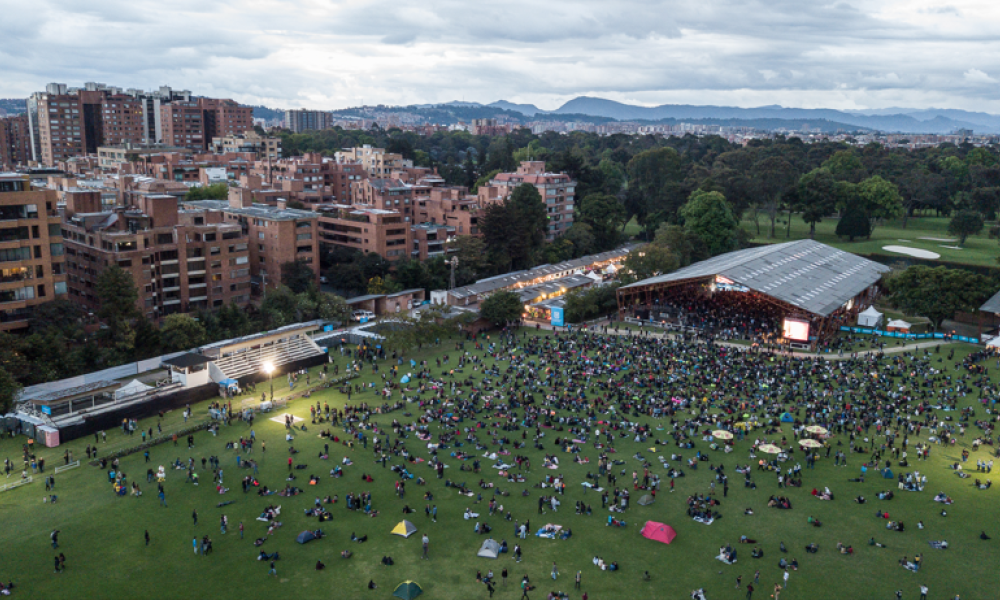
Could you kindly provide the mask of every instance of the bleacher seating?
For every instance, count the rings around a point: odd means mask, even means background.
[[[250,374],[261,372],[263,365],[269,362],[278,370],[283,366],[296,361],[322,354],[322,350],[306,335],[299,335],[293,338],[264,347],[253,349],[217,359],[212,362],[224,373],[227,378],[237,379]]]

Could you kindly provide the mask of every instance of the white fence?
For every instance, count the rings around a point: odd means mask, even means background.
[[[66,471],[79,467],[81,463],[78,460],[73,462],[66,465],[58,466],[55,469],[55,474],[59,474]]]
[[[24,479],[19,479],[14,482],[8,483],[0,487],[0,492],[8,491],[31,483],[33,482],[33,476],[29,476]]]

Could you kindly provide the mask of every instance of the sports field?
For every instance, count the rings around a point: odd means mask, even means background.
[[[476,581],[476,573],[510,571],[506,586],[496,585],[497,598],[521,598],[520,579],[527,574],[533,586],[532,600],[560,590],[573,599],[689,598],[691,590],[703,587],[709,600],[746,597],[746,585],[761,571],[753,598],[768,598],[783,575],[777,563],[782,558],[799,562],[779,599],[892,599],[898,588],[906,599],[917,599],[921,583],[930,587],[929,598],[996,598],[1000,535],[997,490],[975,489],[975,461],[994,459],[989,445],[975,451],[963,466],[973,477],[961,480],[950,467],[981,433],[975,420],[996,421],[979,402],[978,375],[957,405],[976,409],[956,445],[931,445],[930,460],[917,461],[914,445],[927,441],[928,429],[908,437],[910,467],[893,471],[925,473],[929,484],[923,492],[903,492],[873,469],[863,483],[851,483],[869,455],[866,439],[885,442],[874,426],[855,441],[867,451],[848,455],[848,466],[834,466],[834,453],[850,451],[847,434],[834,435],[812,470],[799,450],[781,468],[802,464],[802,488],[778,488],[776,474],[760,471],[748,452],[755,436],[796,447],[789,422],[771,435],[761,426],[726,454],[701,438],[714,424],[696,426],[691,449],[679,449],[671,433],[693,413],[686,407],[671,417],[640,416],[616,406],[572,412],[566,403],[551,407],[558,416],[587,420],[579,454],[562,451],[554,440],[570,436],[568,424],[541,429],[540,450],[534,446],[535,426],[523,428],[524,409],[515,410],[517,430],[493,430],[502,421],[479,400],[476,414],[459,422],[457,441],[463,441],[472,427],[486,451],[469,442],[437,452],[447,467],[442,480],[428,467],[429,451],[413,430],[400,440],[417,463],[391,453],[384,468],[372,454],[373,429],[363,431],[369,443],[349,447],[317,437],[329,424],[311,424],[308,402],[344,408],[348,397],[331,388],[292,403],[290,412],[305,419],[306,431],[294,431],[296,481],[287,482],[289,452],[285,426],[262,414],[253,427],[258,442],[249,458],[259,461],[259,483],[277,490],[290,483],[306,490],[293,498],[242,493],[240,481],[250,470],[236,468],[236,452],[224,447],[251,433],[241,422],[194,435],[194,448],[169,443],[153,448],[148,465],[140,452],[122,459],[120,469],[143,489],[142,497],[115,496],[106,472],[89,464],[56,476],[57,504],[46,503],[41,474],[31,485],[0,494],[0,580],[14,579],[16,596],[49,600],[110,597],[149,598],[390,598],[396,583],[411,579],[423,586],[423,598],[487,598],[487,587]],[[559,396],[568,384],[584,386],[586,405],[627,386],[641,386],[651,394],[703,398],[718,390],[712,384],[704,347],[667,350],[663,362],[653,361],[624,337],[592,338],[574,345],[601,364],[600,353],[633,356],[624,369],[587,379],[576,371],[580,355],[567,352],[565,369],[550,351],[555,342],[539,342],[529,351],[530,337],[552,335],[523,330],[509,348],[495,331],[490,337],[499,360],[470,341],[458,352],[455,339],[406,357],[400,372],[412,371],[408,359],[427,360],[432,380],[443,379],[449,402],[466,396],[451,392],[452,380],[481,388],[485,370],[495,366],[486,396],[509,389],[515,379],[540,408],[548,392]],[[803,419],[809,409],[800,404],[806,380],[835,388],[851,380],[851,402],[879,402],[855,382],[887,376],[890,362],[907,358],[893,354],[879,365],[859,365],[845,373],[816,364],[787,364],[781,381],[748,380],[746,395],[784,387],[799,395],[774,399]],[[580,486],[609,446],[595,448],[597,422],[620,419],[650,427],[649,438],[635,442],[635,432],[615,431],[612,473],[631,496],[624,527],[609,527],[600,494]],[[918,386],[933,379],[944,395],[968,372],[955,367],[974,348],[955,344],[921,359],[941,373],[911,378],[907,362],[899,363],[891,388]],[[497,451],[491,432],[527,445],[511,452],[531,460],[525,483],[508,483],[482,454]],[[730,490],[715,486],[721,517],[708,526],[686,515],[688,496],[708,493],[718,465],[724,465]],[[644,474],[638,451],[662,480],[654,504],[640,507],[636,502],[646,491],[633,489],[632,473]],[[394,445],[393,420],[409,425],[424,413],[415,402],[405,408],[369,419]],[[567,486],[558,511],[539,514],[538,498],[552,490],[536,486],[547,476],[564,476]],[[495,561],[475,556],[486,537],[523,545],[520,564],[508,552]],[[639,531],[648,519],[672,525],[678,536],[669,546],[643,538]],[[54,449],[40,449],[48,473],[68,447],[80,458],[91,436]],[[228,493],[218,494],[200,460],[211,455],[220,458]],[[328,523],[303,515],[317,497],[338,496]],[[371,491],[375,518],[346,508],[345,496]],[[269,504],[281,505],[281,527],[267,537],[267,524],[256,519]],[[145,471],[168,465],[163,508]],[[538,538],[533,533],[548,522],[573,530],[568,540]],[[394,465],[403,465],[426,485],[407,479],[405,498],[396,496]],[[169,464],[194,458],[201,483],[196,487]],[[0,458],[10,457],[19,468],[23,437],[0,442]],[[388,357],[375,375],[369,362],[356,382],[376,382],[396,362]],[[475,520],[462,519],[468,507],[494,528],[491,535],[474,534]],[[110,430],[100,451],[139,442]],[[269,563],[255,560],[260,550],[280,553],[276,577],[268,577]],[[660,457],[685,473],[672,493]],[[419,530],[407,539],[389,534],[404,516]],[[212,555],[194,554],[191,538],[207,536],[214,542]],[[295,543],[296,534],[321,527],[328,536],[304,545]],[[459,470],[474,463],[450,456],[458,450],[480,458],[481,474]],[[725,543],[740,550],[733,566],[714,559]],[[351,405],[383,403],[371,389],[352,396]],[[484,359],[450,375],[463,351]],[[877,508],[907,525],[904,532],[889,531]],[[790,511],[767,507],[768,497],[778,494],[791,500]],[[941,490],[955,499],[944,517],[933,497]],[[444,481],[463,482],[484,499],[460,495]],[[899,560],[924,555],[919,574],[902,568]],[[489,516],[487,503],[498,490],[504,514]],[[748,464],[756,489],[747,488],[735,467]],[[619,571],[602,571],[591,562],[595,556],[619,564]],[[809,492],[827,487],[836,494],[833,502],[814,499]],[[353,462],[339,479],[328,475],[347,455]],[[162,421],[165,432],[184,424],[176,411]],[[516,539],[515,523],[531,519],[527,540]],[[996,386],[997,359],[980,362]],[[66,554],[65,572],[53,573],[53,555]],[[710,456],[693,470],[686,462],[699,451]],[[429,560],[421,560],[421,534],[430,538]],[[958,411],[935,411],[939,418],[958,423]],[[207,420],[207,404],[193,407],[195,420]],[[592,515],[574,513],[577,500],[592,506]],[[437,523],[424,516],[427,504],[438,506]],[[837,553],[837,542],[854,546],[853,556]],[[891,502],[875,499],[882,489],[896,492]],[[545,455],[559,458],[555,470],[543,467]],[[435,440],[444,430],[436,420],[428,426]],[[930,540],[948,540],[948,550],[930,548]],[[59,529],[59,549],[51,548],[50,531]],[[229,533],[220,534],[220,516],[228,516]],[[574,590],[573,575],[582,570],[582,589]],[[750,556],[754,544],[765,551],[762,560]],[[326,442],[330,444],[329,460],[318,458]],[[139,422],[142,428],[156,427],[156,417]],[[819,529],[806,523],[810,515],[824,523]],[[310,474],[320,475],[318,486],[306,485]],[[759,357],[764,369],[782,363]],[[342,371],[350,359],[333,354]],[[479,488],[480,479],[496,484],[492,490]],[[810,542],[820,547],[814,555],[803,550]],[[381,566],[382,556],[392,556],[394,566]],[[368,537],[366,543],[351,542],[351,534]],[[858,494],[869,499],[863,506],[851,501]],[[418,397],[429,403],[435,395],[429,390]],[[259,536],[269,538],[259,549],[252,544]],[[758,542],[739,546],[741,534]],[[574,457],[590,458],[590,464],[575,464]],[[553,562],[558,566],[558,581],[551,578]],[[871,537],[888,547],[868,546]],[[995,539],[979,540],[982,529]],[[332,431],[343,440],[344,427]]]

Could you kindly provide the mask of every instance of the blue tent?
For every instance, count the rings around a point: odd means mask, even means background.
[[[780,418],[781,422],[786,423],[790,423],[794,422],[794,419],[790,413],[786,412],[782,414]]]
[[[228,389],[233,386],[237,386],[239,381],[229,378],[231,379],[226,379],[219,381],[219,385]]]
[[[883,477],[886,479],[894,479],[894,475],[891,469],[887,468],[883,470]]]
[[[403,376],[401,379],[401,383],[404,384],[406,384],[410,382],[410,377],[408,376]]]

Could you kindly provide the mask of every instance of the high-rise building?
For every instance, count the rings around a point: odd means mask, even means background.
[[[0,172],[5,168],[11,168],[28,163],[31,158],[29,123],[27,114],[22,114],[0,119]]]
[[[171,146],[201,151],[206,148],[206,132],[204,111],[197,101],[179,101],[161,106],[161,124],[163,135],[162,142]]]
[[[540,194],[545,205],[548,220],[546,238],[550,242],[564,233],[572,225],[574,216],[574,198],[576,183],[566,173],[553,173],[545,171],[545,161],[522,161],[515,173],[499,173],[487,185],[478,187],[478,195],[481,207],[491,203],[505,201],[517,187],[523,184],[533,185]]]
[[[67,293],[63,243],[59,216],[56,210],[57,196],[54,190],[33,189],[28,175],[0,173],[0,265],[0,332],[22,329],[28,326],[35,306]]]
[[[98,146],[160,143],[177,144],[171,137],[180,129],[186,147],[194,147],[187,139],[189,134],[195,139],[190,127],[173,125],[169,129],[163,118],[187,113],[192,106],[201,112],[198,150],[206,150],[212,138],[238,134],[252,128],[252,108],[242,106],[230,99],[193,98],[189,90],[177,91],[165,86],[150,92],[133,89],[126,90],[98,83],[88,83],[82,88],[70,88],[65,84],[53,83],[47,85],[45,91],[32,94],[27,101],[28,126],[32,160],[51,166],[60,161],[95,153]],[[183,106],[179,111],[168,110],[174,103]]]
[[[303,109],[285,110],[285,127],[295,133],[299,133],[305,131],[326,129],[332,127],[332,115],[328,112]]]

